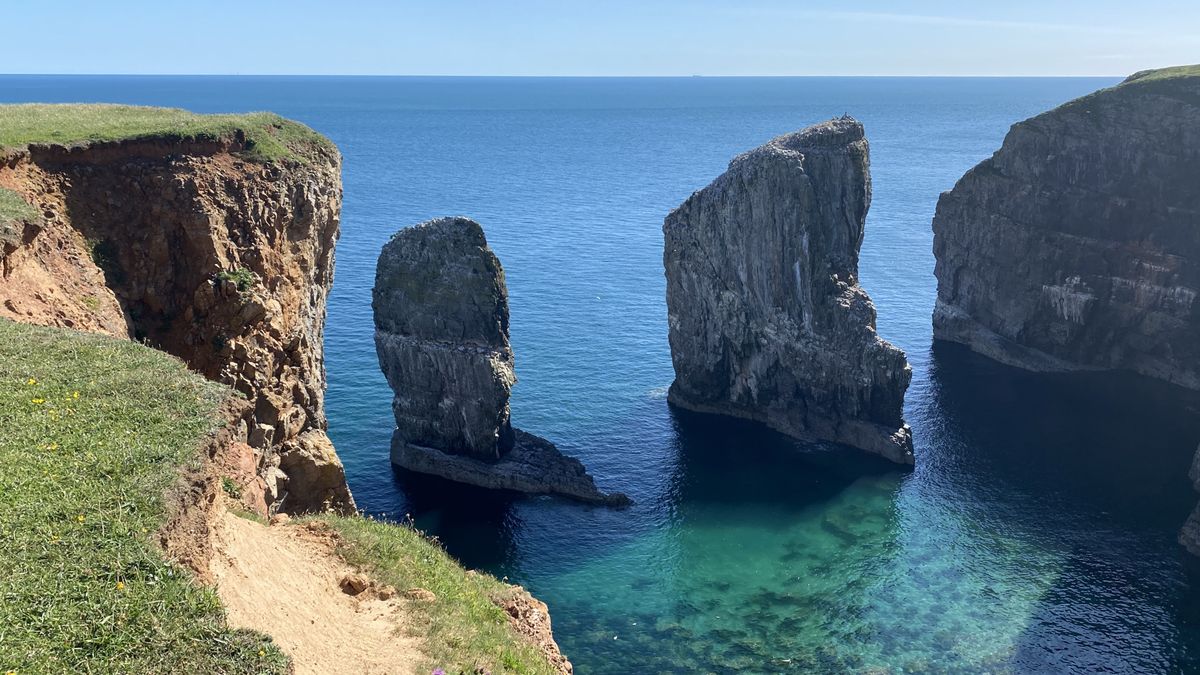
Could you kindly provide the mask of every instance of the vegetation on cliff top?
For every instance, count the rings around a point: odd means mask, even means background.
[[[428,603],[412,603],[411,629],[423,637],[430,668],[442,668],[448,673],[476,673],[480,667],[490,673],[551,674],[556,672],[540,652],[517,634],[509,625],[507,615],[493,600],[514,591],[491,576],[467,572],[439,546],[414,529],[355,516],[319,515],[342,536],[338,552],[347,562],[367,571],[372,577],[399,589],[422,588],[434,593],[436,601]]]
[[[268,112],[254,112],[242,114],[199,114],[181,109],[107,104],[0,104],[0,147],[22,147],[34,144],[70,145],[97,142],[148,139],[163,139],[177,142],[214,141],[233,138],[240,133],[244,135],[247,147],[242,156],[258,161],[269,162],[289,159],[304,162],[319,152],[336,152],[333,143],[307,126]]]
[[[1139,82],[1149,82],[1161,80],[1166,80],[1183,77],[1200,77],[1200,64],[1171,67],[1137,72],[1127,78],[1123,83]]]
[[[171,672],[284,673],[289,661],[264,635],[228,628],[217,595],[195,583],[188,572],[166,562],[152,540],[165,518],[164,492],[178,479],[177,467],[196,461],[203,438],[219,423],[217,412],[229,390],[191,374],[178,359],[131,342],[80,333],[0,322],[0,479],[0,672],[37,673],[86,672],[161,673]]]

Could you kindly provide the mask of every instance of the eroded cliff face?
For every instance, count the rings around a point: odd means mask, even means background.
[[[176,355],[206,377],[229,384],[246,397],[253,409],[240,432],[255,450],[259,488],[272,507],[289,511],[354,508],[342,467],[325,432],[323,344],[326,299],[332,279],[341,200],[340,158],[334,149],[314,147],[304,159],[258,163],[240,158],[244,141],[236,136],[218,141],[143,140],[7,150],[0,160],[0,187],[16,191],[40,213],[8,224],[9,233],[0,244],[0,315],[19,321],[100,332],[142,341]]]
[[[1095,93],[1013,126],[999,151],[967,173],[952,190],[941,195],[933,223],[939,297],[934,318],[935,338],[960,342],[998,361],[1033,370],[1126,369],[1197,390],[1200,384],[1200,208],[1200,68],[1137,73],[1118,86]]]
[[[860,122],[843,117],[781,137],[734,159],[725,173],[693,195],[666,218],[664,226],[669,336],[676,378],[669,391],[669,402],[685,408],[758,420],[782,432],[804,439],[823,439],[858,447],[902,463],[913,463],[911,432],[902,419],[903,397],[912,375],[904,354],[875,334],[875,307],[857,281],[858,259],[871,194],[868,147]]]
[[[551,442],[513,428],[510,418],[509,396],[516,379],[508,331],[509,315],[504,273],[479,224],[467,218],[441,218],[401,230],[384,246],[378,261],[373,297],[376,347],[380,365],[394,393],[392,408],[397,426],[392,442],[391,461],[404,468],[482,487],[538,494],[554,494],[594,503],[620,506],[629,502],[624,495],[602,493],[577,459],[565,456]]]

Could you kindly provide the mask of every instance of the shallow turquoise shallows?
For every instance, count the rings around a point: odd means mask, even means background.
[[[1129,378],[1044,376],[1014,371],[931,339],[930,318],[935,296],[930,222],[939,192],[998,147],[1009,125],[1116,79],[632,79],[0,77],[1,100],[98,101],[180,106],[204,112],[270,109],[305,122],[337,141],[345,156],[345,210],[326,340],[330,429],[361,507],[400,520],[408,513],[463,561],[526,585],[551,607],[556,636],[581,673],[734,672],[1184,672],[1200,670],[1200,571],[1174,541],[1195,500],[1185,474],[1200,434],[1200,414],[1192,396]],[[777,135],[845,113],[863,120],[871,144],[874,193],[862,255],[861,280],[878,305],[880,334],[906,350],[915,372],[905,408],[916,438],[917,468],[905,472],[850,451],[797,444],[749,424],[670,411],[664,393],[673,376],[666,336],[661,224],[667,212],[723,171],[728,159]],[[390,398],[373,350],[370,293],[378,250],[396,228],[455,213],[479,219],[507,271],[518,377],[512,405],[515,423],[582,458],[605,488],[629,492],[637,505],[615,512],[544,499],[515,499],[394,472],[389,464]]]

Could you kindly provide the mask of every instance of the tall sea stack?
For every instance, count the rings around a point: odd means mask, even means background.
[[[551,442],[511,427],[509,397],[516,380],[508,329],[509,316],[505,278],[500,262],[489,248],[480,224],[465,218],[441,218],[399,231],[383,248],[378,262],[373,298],[376,346],[381,368],[395,394],[392,406],[397,426],[392,443],[392,462],[404,468],[478,486],[537,494],[555,494],[593,503],[619,505],[629,502],[625,495],[601,493],[578,460],[562,455]]]
[[[844,117],[777,138],[734,159],[725,173],[689,198],[666,218],[664,227],[669,337],[676,378],[669,391],[669,402],[687,409],[753,419],[798,438],[827,440],[861,448],[900,463],[913,463],[911,431],[902,419],[903,397],[912,375],[903,351],[882,340],[875,331],[876,310],[858,281],[858,257],[871,195],[868,146],[861,123]]]

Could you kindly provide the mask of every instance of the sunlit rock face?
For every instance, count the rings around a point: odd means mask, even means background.
[[[664,227],[669,337],[676,378],[669,391],[669,402],[684,408],[757,420],[798,438],[828,440],[861,448],[901,463],[913,462],[911,432],[902,419],[903,397],[912,375],[903,352],[880,338],[875,331],[876,311],[867,293],[858,285],[858,260],[871,193],[868,144],[861,124],[846,116],[786,135],[733,159],[727,171],[667,216]]]
[[[970,171],[939,200],[934,222],[938,299],[934,319],[935,338],[959,342],[1002,362],[1033,370],[1124,369],[1200,390],[1200,228],[1200,69],[1192,67],[1135,74],[1117,87],[1102,90],[1012,126],[1000,150]]]

